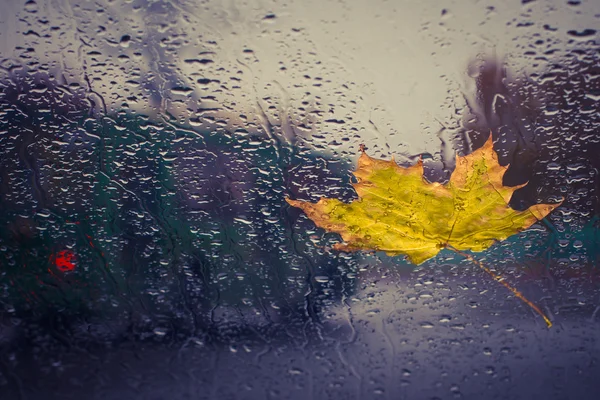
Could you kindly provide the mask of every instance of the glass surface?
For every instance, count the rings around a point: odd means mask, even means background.
[[[247,1],[151,0],[0,0],[0,399],[597,399],[600,392],[600,202],[598,197],[600,161],[600,3],[596,0],[425,1],[359,0]],[[541,308],[554,324],[549,329],[540,316],[472,262],[447,250],[419,265],[379,251],[341,252],[332,248],[341,238],[318,227],[302,211],[287,204],[285,198],[315,201],[322,197],[356,200],[353,173],[363,144],[368,154],[407,167],[422,159],[427,180],[446,184],[455,166],[455,155],[465,156],[483,145],[491,132],[501,165],[511,164],[504,178],[505,185],[528,184],[514,194],[509,206],[522,210],[534,204],[564,202],[545,219],[482,252],[472,254]]]

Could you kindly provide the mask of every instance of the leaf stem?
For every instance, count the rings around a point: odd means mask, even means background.
[[[520,291],[513,287],[502,277],[498,275],[491,270],[482,263],[474,258],[469,254],[461,251],[453,247],[446,243],[445,247],[450,250],[464,257],[470,261],[477,265],[486,272],[496,281],[500,283],[513,293],[517,297],[529,306],[543,318],[549,329],[552,325],[552,323],[543,311],[536,305],[524,296]]]

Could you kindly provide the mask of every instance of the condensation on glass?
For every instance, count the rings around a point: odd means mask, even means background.
[[[428,1],[322,1],[0,0],[0,397],[8,399],[306,399],[531,399],[594,399],[599,387],[599,275],[600,63],[600,3],[594,0]],[[537,315],[469,261],[447,251],[419,266],[379,252],[341,253],[331,249],[341,238],[316,227],[303,213],[286,205],[285,197],[315,201],[322,196],[353,200],[352,175],[361,144],[371,156],[394,159],[405,167],[423,158],[427,180],[447,182],[456,158],[482,146],[491,130],[502,165],[511,164],[504,181],[508,185],[528,183],[509,203],[520,210],[538,202],[564,202],[548,219],[476,256],[540,306],[555,324],[550,330]]]

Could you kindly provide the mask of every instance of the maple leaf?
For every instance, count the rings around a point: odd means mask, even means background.
[[[287,199],[288,204],[302,209],[317,226],[341,235],[345,243],[334,245],[335,249],[344,251],[371,250],[385,251],[389,255],[405,254],[412,263],[419,264],[434,256],[443,248],[447,248],[465,256],[485,270],[544,317],[550,327],[550,322],[539,309],[497,275],[462,250],[483,251],[493,244],[529,227],[534,223],[542,219],[560,204],[537,204],[523,211],[514,210],[508,206],[512,193],[524,185],[509,187],[501,183],[508,166],[499,165],[491,135],[483,146],[469,155],[456,157],[456,167],[446,185],[424,179],[422,161],[408,168],[399,167],[393,159],[389,161],[371,158],[363,150],[354,174],[359,182],[352,184],[360,199],[346,204],[336,199],[322,198],[316,203]]]

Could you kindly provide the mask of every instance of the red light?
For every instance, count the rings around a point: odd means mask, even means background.
[[[63,250],[56,253],[54,258],[54,262],[56,266],[61,272],[66,272],[75,270],[75,257],[74,253],[70,250]]]

